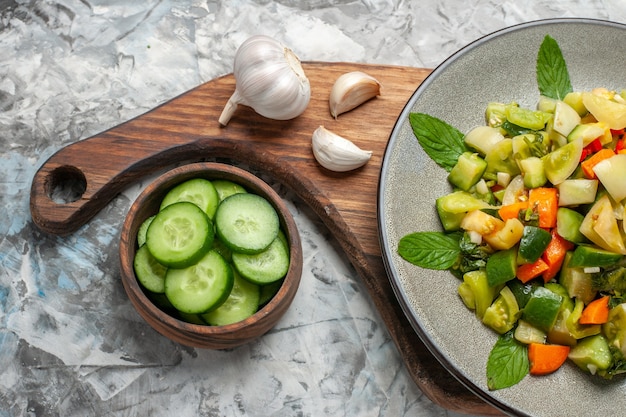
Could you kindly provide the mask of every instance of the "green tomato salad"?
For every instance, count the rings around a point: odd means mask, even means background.
[[[409,121],[419,143],[427,154],[447,172],[452,191],[436,199],[435,206],[443,231],[418,232],[405,235],[398,244],[398,252],[402,258],[423,268],[450,271],[459,280],[458,291],[460,300],[486,326],[499,335],[486,364],[487,387],[492,391],[516,384],[528,375],[550,375],[568,361],[586,373],[608,379],[626,372],[626,120],[626,89],[618,92],[601,87],[588,91],[575,91],[572,87],[564,58],[557,41],[548,35],[543,39],[537,57],[538,102],[536,108],[525,108],[516,103],[491,102],[486,106],[484,123],[464,134],[444,121],[423,113],[410,113]]]

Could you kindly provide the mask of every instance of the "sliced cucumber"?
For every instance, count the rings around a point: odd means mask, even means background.
[[[201,315],[201,317],[207,324],[218,326],[235,323],[243,320],[254,314],[258,309],[260,297],[260,290],[259,286],[244,279],[235,273],[234,276],[234,284],[229,296],[219,307],[207,313]]]
[[[240,193],[232,195],[221,202],[216,213],[215,220],[216,231],[221,241],[234,252],[253,254],[265,250],[274,240],[278,234],[280,226],[278,215],[273,206],[264,198],[258,195],[250,193]]]
[[[158,262],[166,266],[176,268],[183,268],[193,264],[206,253],[212,244],[214,236],[213,227],[205,213],[195,204],[188,202],[179,202],[166,207],[158,213],[150,225],[146,235],[146,244],[150,252]]]
[[[239,184],[228,180],[223,180],[217,179],[219,180],[211,180],[218,194],[220,201],[224,200],[228,196],[239,193],[245,193],[247,192],[245,188]]]
[[[164,293],[165,289],[165,276],[168,268],[159,263],[150,253],[147,246],[145,245],[138,249],[134,258],[134,269],[137,279],[142,286],[149,291],[155,293]]]
[[[178,311],[178,316],[184,321],[192,324],[203,325],[205,324],[204,319],[203,321],[199,314],[193,314],[185,313]]]
[[[232,263],[236,270],[241,276],[249,281],[259,285],[265,285],[282,279],[286,274],[289,268],[289,255],[288,248],[281,239],[277,237],[266,250],[256,254],[232,253]]]
[[[219,306],[227,299],[233,287],[233,272],[231,267],[217,251],[211,250],[204,255],[197,263],[186,268],[180,269],[169,268],[165,281],[165,293],[172,304],[178,311],[190,314],[197,314],[206,312]]]
[[[263,306],[266,304],[277,294],[283,283],[283,279],[269,284],[261,286],[260,294],[259,307]]]
[[[137,237],[137,242],[139,248],[145,244],[147,231],[149,226],[153,220],[155,216],[155,215],[148,217],[140,226],[138,230]]]
[[[163,199],[160,208],[162,209],[177,202],[190,202],[195,204],[200,208],[208,215],[210,219],[213,219],[220,200],[216,189],[211,181],[201,178],[194,178],[181,183],[170,190]]]

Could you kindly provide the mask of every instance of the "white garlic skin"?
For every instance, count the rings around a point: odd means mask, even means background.
[[[372,155],[372,151],[365,151],[361,149],[349,140],[338,135],[326,129],[320,125],[314,132],[312,136],[312,149],[315,159],[324,167],[332,171],[339,172],[344,172],[356,169],[366,164],[370,159]]]
[[[333,85],[329,99],[329,106],[331,115],[336,119],[342,113],[348,112],[380,94],[381,90],[381,86],[380,82],[370,75],[360,71],[355,71],[342,74]]]
[[[299,59],[291,50],[273,38],[263,35],[257,35],[249,38],[240,46],[235,55],[233,72],[236,82],[235,91],[225,107],[219,119],[220,124],[224,126],[228,123],[238,104],[249,106],[256,112],[265,117],[276,120],[287,120],[295,118],[304,112],[309,103],[311,94],[309,81],[305,74]]]

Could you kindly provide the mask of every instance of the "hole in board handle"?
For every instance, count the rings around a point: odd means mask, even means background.
[[[53,170],[50,175],[46,185],[46,192],[51,200],[58,204],[67,204],[79,200],[85,192],[87,183],[86,178],[81,170],[73,166],[62,166]]]

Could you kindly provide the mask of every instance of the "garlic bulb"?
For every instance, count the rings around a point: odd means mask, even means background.
[[[380,95],[381,85],[375,78],[361,71],[353,71],[341,75],[335,82],[331,90],[329,101],[330,113],[336,119],[340,113],[344,113],[353,109],[376,96]]]
[[[367,163],[371,157],[372,152],[362,150],[352,142],[326,129],[320,125],[314,132],[312,136],[312,147],[313,153],[317,161],[324,167],[332,171],[341,172],[349,171],[360,167]]]
[[[249,38],[240,46],[235,55],[233,72],[236,82],[235,90],[219,118],[219,123],[224,126],[229,122],[238,104],[249,106],[260,115],[274,120],[288,120],[296,117],[303,113],[309,103],[311,94],[309,81],[304,72],[299,59],[292,51],[273,38],[262,35],[257,35]]]

